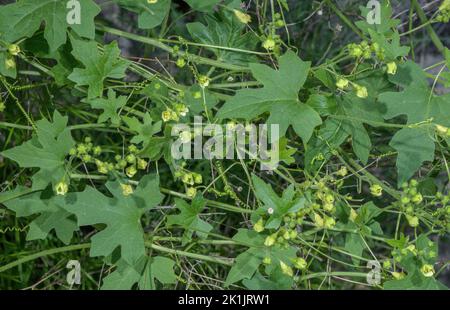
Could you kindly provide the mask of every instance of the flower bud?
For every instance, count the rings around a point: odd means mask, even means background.
[[[134,163],[135,163],[136,159],[136,156],[132,154],[128,154],[130,155],[127,155],[125,159],[126,159],[127,162],[131,164]]]
[[[194,182],[197,184],[201,184],[203,182],[202,175],[200,174],[194,174]]]
[[[270,247],[274,245],[276,241],[276,234],[272,234],[272,235],[266,237],[265,242],[264,240],[264,245],[268,247]]]
[[[337,175],[343,177],[345,177],[348,173],[348,171],[346,167],[344,165],[343,168],[342,166],[338,172],[337,170]]]
[[[300,257],[297,257],[294,261],[293,263],[295,267],[296,268],[300,270],[304,270],[307,266],[307,263],[305,259]]]
[[[335,226],[336,222],[335,222],[334,218],[330,217],[325,217],[324,226],[326,228],[331,229]]]
[[[169,109],[168,109],[162,112],[162,120],[165,122],[167,122],[171,120],[172,118],[172,111]]]
[[[235,9],[233,10],[234,14],[241,23],[246,24],[250,23],[251,21],[251,16],[238,10]]]
[[[19,46],[16,44],[12,44],[8,46],[8,50],[9,54],[14,55],[12,56],[17,56],[20,52],[21,51]]]
[[[194,181],[193,174],[191,173],[185,173],[184,175],[183,173],[182,179],[181,179],[183,183],[191,185],[194,185]]]
[[[198,84],[199,82],[200,87],[205,88],[209,86],[210,82],[210,78],[207,76],[203,75],[199,75],[197,78],[198,80]]]
[[[186,190],[186,194],[188,197],[192,197],[191,198],[195,196],[197,192],[196,188],[192,187],[190,187]]]
[[[419,193],[416,194],[416,196],[415,194],[411,200],[412,202],[416,204],[420,204],[423,200],[423,196]]]
[[[370,187],[370,191],[373,196],[377,197],[381,197],[383,192],[383,188],[378,184],[374,184]]]
[[[186,62],[184,58],[178,58],[176,62],[177,67],[182,68],[186,65]]]
[[[131,166],[129,166],[126,170],[125,172],[128,177],[131,178],[137,173],[136,167],[133,165]]]
[[[424,264],[420,269],[422,273],[425,277],[432,277],[435,273],[434,267],[432,265],[428,264]]]
[[[358,85],[355,85],[356,92],[356,96],[363,99],[368,97],[368,92],[366,87]]]
[[[272,262],[271,258],[267,256],[265,258],[264,256],[263,263],[263,264],[268,265],[270,265]]]
[[[16,68],[16,63],[14,59],[12,58],[7,58],[5,61],[5,65],[6,69],[12,69]]]
[[[133,194],[133,189],[131,185],[127,184],[120,184],[120,185],[122,189],[122,193],[124,196],[128,196],[132,194]]]
[[[397,64],[395,62],[391,62],[387,64],[387,73],[391,75],[395,75],[397,72]]]
[[[317,213],[314,213],[314,219],[313,217],[314,222],[316,225],[316,226],[320,227],[324,227],[324,221],[322,217]]]
[[[147,168],[148,162],[146,160],[142,159],[138,159],[137,163],[138,169],[143,170],[145,170]]]
[[[264,222],[262,218],[260,218],[254,225],[253,229],[257,232],[259,233],[263,231],[264,231]]]
[[[283,274],[287,275],[291,277],[293,276],[293,271],[291,267],[286,264],[282,261],[280,261],[280,266],[283,273]]]
[[[344,78],[339,78],[341,79],[338,79],[336,83],[336,87],[342,90],[343,90],[347,88],[348,88],[349,84],[349,80],[348,80]]]
[[[412,216],[407,214],[406,217],[407,220],[409,225],[414,228],[418,226],[419,226],[419,220],[417,216]]]
[[[267,50],[270,51],[274,49],[276,45],[275,41],[271,38],[267,38],[262,44],[262,47]]]
[[[68,184],[66,182],[62,181],[58,183],[57,183],[55,187],[56,194],[64,196],[68,191]]]
[[[190,142],[192,137],[191,136],[191,132],[187,130],[183,131],[179,134],[179,137],[182,143],[186,143]]]

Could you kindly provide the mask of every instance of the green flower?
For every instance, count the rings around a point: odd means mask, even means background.
[[[60,195],[65,196],[68,191],[68,184],[66,182],[62,181],[58,183],[57,183],[55,187],[55,191],[57,195]]]
[[[293,263],[295,267],[296,268],[300,270],[304,270],[307,266],[307,263],[305,259],[300,257],[296,258],[293,262]]]
[[[291,267],[286,264],[282,261],[280,261],[280,266],[283,273],[283,274],[287,275],[291,277],[293,277],[293,271]]]
[[[264,231],[264,222],[262,218],[260,218],[255,224],[253,228],[256,232],[260,233],[260,232]]]
[[[420,269],[422,273],[425,277],[432,277],[435,273],[434,267],[432,265],[428,264],[424,264]]]

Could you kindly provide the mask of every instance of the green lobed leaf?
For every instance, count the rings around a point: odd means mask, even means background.
[[[42,22],[45,22],[44,36],[48,43],[51,51],[55,51],[59,47],[65,43],[67,38],[67,29],[70,28],[78,35],[85,38],[93,39],[95,35],[94,17],[100,13],[100,8],[93,0],[79,0],[80,6],[80,24],[68,24],[67,17],[71,10],[67,8],[69,1],[53,0],[19,0],[18,2],[7,5],[1,6],[0,13],[0,38],[9,42],[14,42],[25,37],[30,37],[39,29]]]
[[[194,233],[201,238],[206,238],[208,234],[213,228],[210,224],[200,218],[199,216],[206,206],[206,202],[199,194],[192,200],[191,204],[186,203],[184,200],[178,199],[175,200],[176,207],[182,212],[176,215],[169,215],[167,218],[167,224],[169,227],[175,225],[183,227],[185,230],[183,237],[184,242],[190,241]]]
[[[432,161],[434,157],[435,144],[433,138],[435,128],[426,124],[430,122],[444,126],[450,126],[450,95],[438,96],[432,93],[427,83],[425,74],[415,63],[407,62],[398,69],[401,76],[409,76],[410,81],[409,85],[400,85],[405,89],[401,92],[388,92],[384,93],[379,96],[379,101],[386,105],[385,119],[391,119],[402,115],[406,116],[407,120],[406,124],[411,125],[400,130],[396,133],[391,141],[390,145],[398,151],[397,164],[399,185],[411,178],[416,171],[420,168],[425,161]]]
[[[83,192],[67,194],[65,198],[63,208],[69,212],[75,214],[77,218],[79,226],[93,225],[98,224],[105,224],[106,228],[91,237],[92,244],[90,254],[92,257],[99,256],[109,256],[119,245],[121,249],[121,258],[130,264],[134,264],[145,254],[144,237],[144,233],[140,220],[143,214],[156,206],[162,201],[163,196],[159,191],[159,179],[154,175],[147,175],[141,179],[138,186],[131,195],[125,196],[121,187],[120,181],[109,181],[106,186],[113,197],[106,196],[88,185]]]
[[[56,109],[53,116],[53,122],[43,119],[36,123],[36,135],[30,140],[16,147],[2,152],[1,155],[15,161],[23,168],[39,168],[40,170],[33,176],[33,189],[44,189],[50,182],[54,185],[62,180],[66,174],[65,167],[65,158],[75,143],[71,135],[70,129],[66,127],[68,118],[62,116]]]
[[[257,64],[251,64],[250,67],[254,77],[265,86],[259,89],[249,89],[239,90],[234,97],[228,100],[222,108],[218,111],[217,117],[221,119],[228,118],[242,118],[249,120],[267,112],[271,113],[266,124],[278,124],[280,136],[284,136],[289,126],[292,125],[295,131],[302,139],[305,144],[310,138],[315,127],[322,123],[320,116],[314,109],[307,105],[300,102],[298,97],[298,93],[305,82],[309,72],[310,66],[310,62],[303,62],[293,51],[289,51],[279,58],[280,67],[279,70],[275,70],[265,65]]]
[[[119,58],[120,52],[116,41],[112,42],[108,45],[104,46],[104,50],[101,54],[97,47],[97,43],[92,41],[87,42],[72,38],[73,51],[72,52],[73,56],[83,64],[84,68],[75,68],[71,74],[67,78],[74,82],[75,82],[77,86],[88,86],[88,99],[102,96],[103,92],[103,81],[107,78],[119,79],[125,77],[125,71],[129,64],[127,61]]]

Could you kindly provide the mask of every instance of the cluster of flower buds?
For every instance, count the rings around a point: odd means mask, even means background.
[[[417,180],[411,180],[410,183],[406,182],[402,185],[403,193],[401,198],[399,202],[400,208],[404,213],[410,227],[417,227],[420,223],[416,208],[423,202],[423,197],[421,193],[417,189],[418,184]]]
[[[374,42],[375,43],[370,44],[366,41],[362,41],[360,44],[352,43],[347,46],[349,53],[350,56],[359,59],[366,59],[364,60],[370,59],[375,55],[382,62],[385,58],[384,52],[385,53],[384,49],[380,47],[378,43]]]
[[[436,17],[436,21],[444,23],[448,23],[450,20],[450,0],[444,0],[442,4],[440,6],[438,10],[439,12],[437,16]]]
[[[186,195],[189,197],[193,197],[197,194],[197,190],[194,185],[198,185],[203,183],[203,178],[201,174],[196,173],[188,171],[182,167],[186,165],[183,161],[181,168],[174,173],[175,178],[179,179],[185,184],[186,188]]]
[[[366,87],[357,84],[348,80],[348,79],[342,77],[337,80],[336,85],[337,88],[343,91],[348,89],[352,86],[355,92],[356,96],[363,99],[368,97],[368,91]]]
[[[175,103],[172,109],[168,107],[165,111],[163,111],[161,116],[163,121],[166,122],[171,121],[175,121],[175,122],[179,121],[180,117],[185,117],[189,111],[189,110],[186,105],[185,105],[181,103]]]
[[[93,163],[97,166],[97,171],[101,174],[107,174],[114,171],[123,172],[130,178],[134,177],[138,170],[145,170],[149,163],[144,159],[139,157],[138,153],[139,151],[135,145],[130,145],[128,148],[128,152],[125,156],[119,155],[114,156],[115,162],[105,161],[101,160],[100,156],[102,153],[102,148],[99,146],[94,146],[90,137],[86,137],[83,143],[79,143],[69,151],[69,155],[79,159],[85,164]]]

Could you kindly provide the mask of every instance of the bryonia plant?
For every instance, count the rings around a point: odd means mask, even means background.
[[[238,0],[114,0],[105,2],[89,0],[20,0],[0,6],[0,129],[2,177],[0,199],[2,215],[0,274],[0,288],[68,288],[63,272],[67,261],[81,260],[81,289],[152,289],[159,288],[218,289],[228,288],[273,289],[369,288],[378,289],[446,289],[439,279],[448,269],[448,263],[437,248],[447,245],[450,222],[449,168],[450,118],[450,52],[433,27],[449,21],[450,1],[424,8],[415,0],[394,16],[391,2],[360,1],[359,17],[350,13],[356,5],[345,7],[336,1]],[[196,116],[207,120],[205,125],[248,126],[263,124],[279,126],[278,152],[280,163],[275,169],[261,170],[259,158],[174,159],[170,146],[177,138],[186,143],[202,134],[194,130],[181,131],[179,138],[171,135],[174,125],[191,125]],[[416,60],[416,46],[423,41],[445,59],[425,69]],[[111,12],[121,12],[120,18],[110,18]]]

